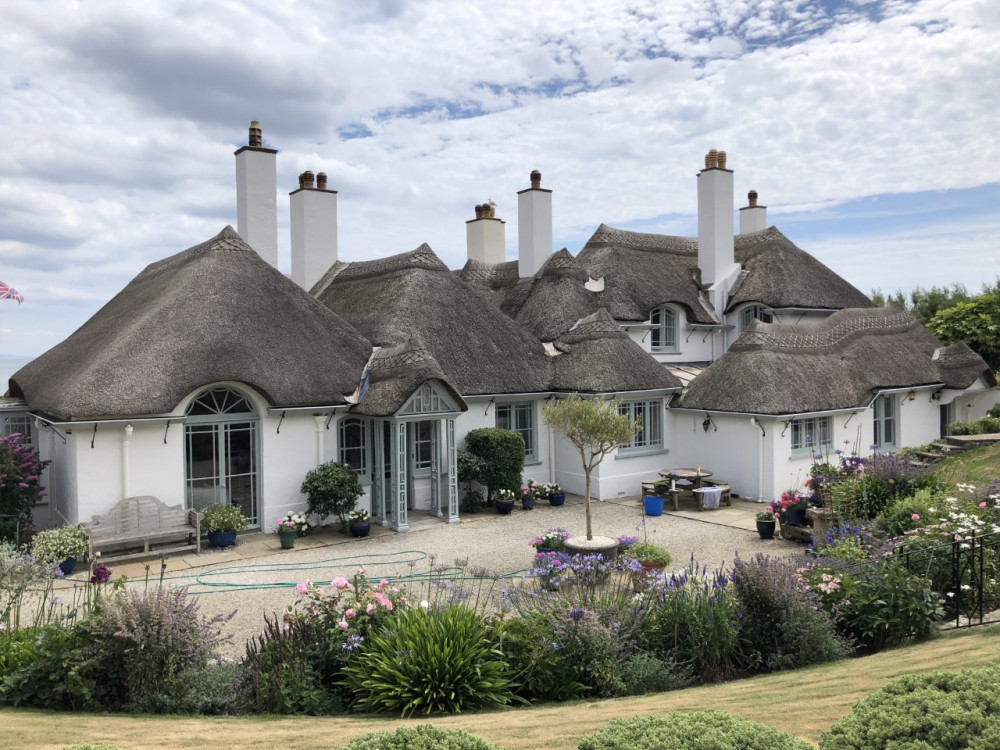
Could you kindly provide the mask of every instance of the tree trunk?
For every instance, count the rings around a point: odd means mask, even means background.
[[[591,470],[585,467],[585,492],[584,496],[585,502],[586,536],[588,541],[593,539],[592,531],[591,508],[591,500],[590,496],[591,488]]]

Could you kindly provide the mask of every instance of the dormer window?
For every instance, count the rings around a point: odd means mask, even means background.
[[[678,336],[677,313],[669,307],[660,307],[652,310],[650,315],[651,329],[651,353],[676,353],[678,349]]]
[[[773,315],[770,309],[761,305],[752,305],[745,308],[741,311],[740,328],[741,332],[747,328],[754,319],[767,323],[773,323]]]

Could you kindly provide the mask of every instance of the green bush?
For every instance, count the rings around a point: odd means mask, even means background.
[[[228,662],[209,665],[188,675],[186,689],[175,694],[164,693],[154,686],[137,696],[133,696],[129,708],[134,713],[217,715],[237,715],[246,713],[250,709],[251,699],[248,681],[242,664]]]
[[[482,484],[483,474],[486,465],[483,459],[466,450],[459,449],[457,453],[457,480],[467,486],[463,494],[459,510],[464,513],[476,513],[483,507],[483,493],[481,488],[473,488],[474,483]]]
[[[747,562],[737,558],[733,572],[733,587],[740,606],[741,637],[749,671],[776,671],[844,658],[849,652],[848,646],[838,635],[831,619],[820,607],[809,587],[798,574],[795,567],[787,562],[759,554]]]
[[[563,701],[579,696],[586,690],[586,686],[577,680],[577,666],[572,655],[565,648],[557,647],[548,619],[536,610],[508,620],[504,626],[501,646],[508,668],[512,691],[516,695],[531,701]]]
[[[996,418],[1000,418],[1000,401],[991,407],[988,411],[988,416]]]
[[[776,729],[729,714],[710,710],[689,713],[632,717],[613,720],[604,728],[581,739],[577,750],[809,750],[811,745]]]
[[[404,717],[416,713],[460,712],[470,708],[505,705],[512,697],[502,653],[492,641],[490,632],[480,613],[463,606],[449,606],[439,609],[416,608],[402,611],[386,623],[384,630],[371,636],[366,647],[346,667],[347,682],[356,699],[355,708],[365,711],[399,711]]]
[[[679,667],[672,662],[663,660],[648,652],[638,652],[626,660],[621,666],[621,677],[625,695],[637,695],[681,689],[691,681],[690,671]]]
[[[517,493],[521,488],[525,456],[525,447],[523,439],[519,433],[499,428],[482,428],[469,431],[466,437],[466,450],[483,461],[478,481],[487,487],[491,498],[501,489],[507,489]]]
[[[905,675],[893,681],[855,705],[852,713],[835,724],[821,736],[821,750],[886,750],[893,748],[920,750],[937,750],[941,748],[969,748],[975,750],[993,750],[1000,746],[1000,667],[993,665],[985,668],[958,673],[936,672],[918,675]]]
[[[670,553],[664,548],[651,542],[640,542],[630,546],[622,552],[623,557],[629,558],[642,561],[660,563],[665,566],[670,564],[672,560]]]
[[[299,491],[308,497],[308,512],[324,518],[336,515],[342,524],[346,522],[346,515],[353,509],[357,501],[364,493],[358,474],[348,464],[330,461],[308,471]]]
[[[975,420],[963,422],[961,421],[948,424],[946,430],[949,435],[968,435],[991,434],[1000,433],[1000,415],[992,413],[1000,406],[999,404],[992,407],[988,415]]]
[[[374,732],[357,738],[345,745],[343,750],[504,750],[499,746],[488,742],[461,730],[437,728],[431,725],[420,725],[413,728],[401,727],[394,732]]]
[[[876,517],[873,527],[875,534],[882,537],[893,537],[900,536],[913,529],[924,526],[934,522],[935,516],[929,509],[933,508],[937,509],[942,505],[943,499],[939,493],[929,489],[923,489],[917,491],[912,497],[904,498],[886,508]],[[918,516],[917,520],[912,519],[914,515]]]
[[[97,671],[89,660],[92,640],[86,630],[79,626],[69,628],[53,625],[42,628],[37,631],[31,659],[3,677],[3,691],[5,703],[12,706],[44,708],[49,709],[100,710],[105,708],[102,701],[103,692],[108,686],[99,682]]]

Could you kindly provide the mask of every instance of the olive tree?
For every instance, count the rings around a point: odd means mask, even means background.
[[[593,540],[590,491],[592,470],[608,455],[620,446],[631,442],[640,426],[633,422],[628,415],[619,414],[618,403],[613,400],[606,402],[597,398],[585,399],[573,393],[568,398],[549,402],[543,407],[543,420],[550,428],[563,435],[579,451],[585,478],[585,488],[584,492],[587,540]]]

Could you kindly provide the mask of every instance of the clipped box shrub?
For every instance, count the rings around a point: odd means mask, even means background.
[[[525,457],[525,442],[519,433],[509,430],[497,428],[481,428],[470,431],[466,437],[466,450],[482,460],[478,481],[488,487],[490,498],[503,488],[516,492],[520,490]]]
[[[402,727],[393,732],[374,732],[357,738],[344,746],[343,750],[503,750],[502,747],[481,739],[461,730],[439,728],[428,724],[412,728]]]
[[[958,673],[936,672],[918,675],[903,675],[856,704],[851,714],[839,721],[821,736],[821,750],[881,750],[891,748],[907,748],[911,750],[936,750],[940,748],[968,748],[972,750],[991,750],[1000,747],[1000,666],[992,665],[986,668]]]
[[[577,750],[809,750],[812,746],[791,735],[752,721],[733,715],[711,710],[697,712],[633,717],[613,720],[604,728],[581,739]]]

